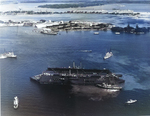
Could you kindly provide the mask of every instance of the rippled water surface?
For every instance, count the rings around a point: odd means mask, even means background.
[[[142,35],[124,34],[116,35],[110,31],[100,31],[99,35],[93,35],[94,31],[60,31],[58,35],[46,35],[31,31],[35,28],[33,27],[0,27],[0,53],[13,50],[17,57],[16,59],[12,58],[0,59],[1,77],[1,108],[2,116],[43,116],[41,115],[50,116],[95,116],[129,116],[150,115],[150,85],[150,51],[150,33]],[[75,85],[71,87],[65,86],[54,86],[40,85],[37,83],[30,81],[30,77],[41,73],[46,70],[47,67],[65,67],[72,66],[72,61],[75,61],[77,65],[82,62],[84,68],[95,68],[100,69],[107,68],[116,73],[121,73],[126,82],[123,90],[115,92],[91,86],[83,86]],[[116,22],[117,25],[121,24],[126,25],[129,20],[133,26],[135,21],[136,21],[143,25],[149,26],[148,20],[144,18],[140,19],[135,19],[131,17],[128,17],[120,19],[120,16],[110,17],[112,22]],[[61,20],[77,19],[77,15],[72,16],[66,15],[63,16],[53,15],[45,18],[56,20],[56,16]],[[103,21],[103,17],[99,15],[94,14],[94,18],[88,16],[83,19],[85,20],[98,21]],[[16,110],[13,109],[13,97],[17,95],[19,98],[19,108]],[[111,48],[114,55],[109,59],[103,60],[104,53]],[[137,99],[137,102],[131,105],[125,105],[125,102],[130,99]],[[25,16],[21,19],[31,19],[38,20],[44,17],[34,16],[29,17]],[[90,53],[81,52],[84,50],[91,50],[93,51]],[[110,20],[105,14],[106,22]],[[145,17],[149,17],[149,15],[144,15]],[[141,23],[141,20],[145,23]]]

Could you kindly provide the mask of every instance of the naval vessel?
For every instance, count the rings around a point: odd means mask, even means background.
[[[119,85],[125,82],[125,80],[121,79],[122,75],[120,74],[115,74],[110,71],[111,70],[105,69],[101,69],[103,70],[97,69],[85,69],[78,67],[72,66],[74,67],[62,68],[52,68],[48,67],[46,71],[45,71],[41,74],[30,77],[32,81],[33,80],[39,82],[41,84],[50,84],[67,85],[73,85],[71,84],[80,85],[91,85],[103,88],[106,88],[106,86],[103,86],[107,84],[112,85],[112,87],[113,89],[115,85],[116,88],[122,89],[122,85],[121,88]],[[111,88],[110,85],[109,88]]]

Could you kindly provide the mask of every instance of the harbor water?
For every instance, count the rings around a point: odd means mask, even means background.
[[[17,58],[10,58],[0,59],[1,92],[1,115],[4,116],[131,116],[150,115],[150,78],[150,33],[139,35],[125,33],[117,35],[110,31],[99,31],[99,35],[94,35],[95,30],[85,31],[61,31],[56,35],[46,35],[33,31],[35,27],[0,27],[0,53],[4,53],[4,51],[13,51],[17,56]],[[47,67],[71,67],[74,60],[78,66],[82,61],[83,68],[88,68],[101,69],[105,68],[115,73],[122,74],[125,81],[124,88],[120,91],[115,92],[91,86],[83,86],[75,85],[71,87],[65,86],[61,86],[41,85],[30,80],[30,77],[41,73],[47,69]],[[126,26],[130,21],[130,24],[135,26],[136,22],[141,26],[150,26],[147,19],[150,15],[145,15],[140,19],[136,19],[132,17],[127,17],[123,18],[119,16],[93,14],[92,18],[90,14],[82,15],[76,14],[71,16],[68,14],[63,15],[53,14],[55,15],[46,16],[5,16],[2,18],[26,20],[26,19],[33,20],[47,19],[56,21],[67,20],[77,20],[77,19],[91,21],[99,21],[104,22],[103,17],[107,19],[105,22],[109,22],[117,25]],[[16,111],[13,107],[13,98],[18,95],[19,101],[19,107]],[[113,56],[107,60],[103,60],[105,53],[111,49]],[[125,102],[130,99],[135,99],[138,101],[131,105],[125,105]],[[82,52],[86,50],[92,50],[92,52]]]

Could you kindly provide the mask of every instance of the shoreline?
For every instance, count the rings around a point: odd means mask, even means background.
[[[0,27],[18,27],[22,26],[27,27],[33,27],[37,28],[32,31],[36,32],[38,30],[40,33],[45,34],[53,35],[57,35],[59,31],[67,31],[65,32],[72,31],[88,31],[92,30],[99,31],[105,31],[110,30],[116,34],[126,33],[135,34],[145,34],[149,32],[150,32],[150,27],[139,27],[137,23],[135,28],[130,26],[129,24],[125,27],[119,27],[114,25],[110,23],[97,22],[83,21],[78,20],[64,21],[54,21],[48,20],[50,21],[42,20],[35,22],[29,21],[25,21],[15,22],[11,20],[10,20],[7,22],[0,23]],[[99,34],[99,32],[95,33],[93,34]]]
[[[51,11],[32,11],[34,10],[28,11],[23,11],[17,10],[19,11],[14,11],[0,12],[1,17],[2,16],[9,15],[15,15],[13,16],[18,15],[43,15],[48,14],[46,15],[59,14],[100,14],[98,15],[105,14],[116,15],[120,15],[133,16],[137,17],[141,14],[139,12],[135,12],[131,10],[118,10],[116,9],[111,11],[103,10],[98,9],[100,10],[93,9],[89,10],[91,9],[85,10],[87,9],[75,9],[77,10],[70,9],[72,10],[62,11],[53,11],[55,12]]]
[[[13,4],[9,10],[9,6],[7,10],[6,11],[6,6],[8,5],[1,5],[0,11],[0,15],[29,15],[27,14],[31,15],[38,14],[38,15],[45,14],[62,14],[71,13],[94,14],[107,14],[122,15],[126,15],[137,16],[141,14],[138,12],[136,12],[132,10],[131,11],[129,7],[128,9],[128,4],[120,4],[116,3],[108,4],[93,6],[82,7],[72,8],[41,8],[37,6],[42,5],[44,4],[40,3],[42,4],[34,4],[32,8],[31,7],[30,5],[26,7],[25,7],[26,5],[22,3],[18,3],[20,4]]]

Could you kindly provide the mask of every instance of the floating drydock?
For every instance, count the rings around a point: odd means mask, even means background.
[[[108,83],[106,84],[117,85],[126,82],[122,79],[119,78],[123,76],[120,74],[115,74],[106,69],[101,70],[97,69],[86,69],[74,68],[68,67],[70,68],[49,68],[41,74],[31,77],[31,80],[34,80],[40,83],[41,84],[55,84],[66,85],[70,84],[83,85],[92,85],[97,86],[99,84]]]

